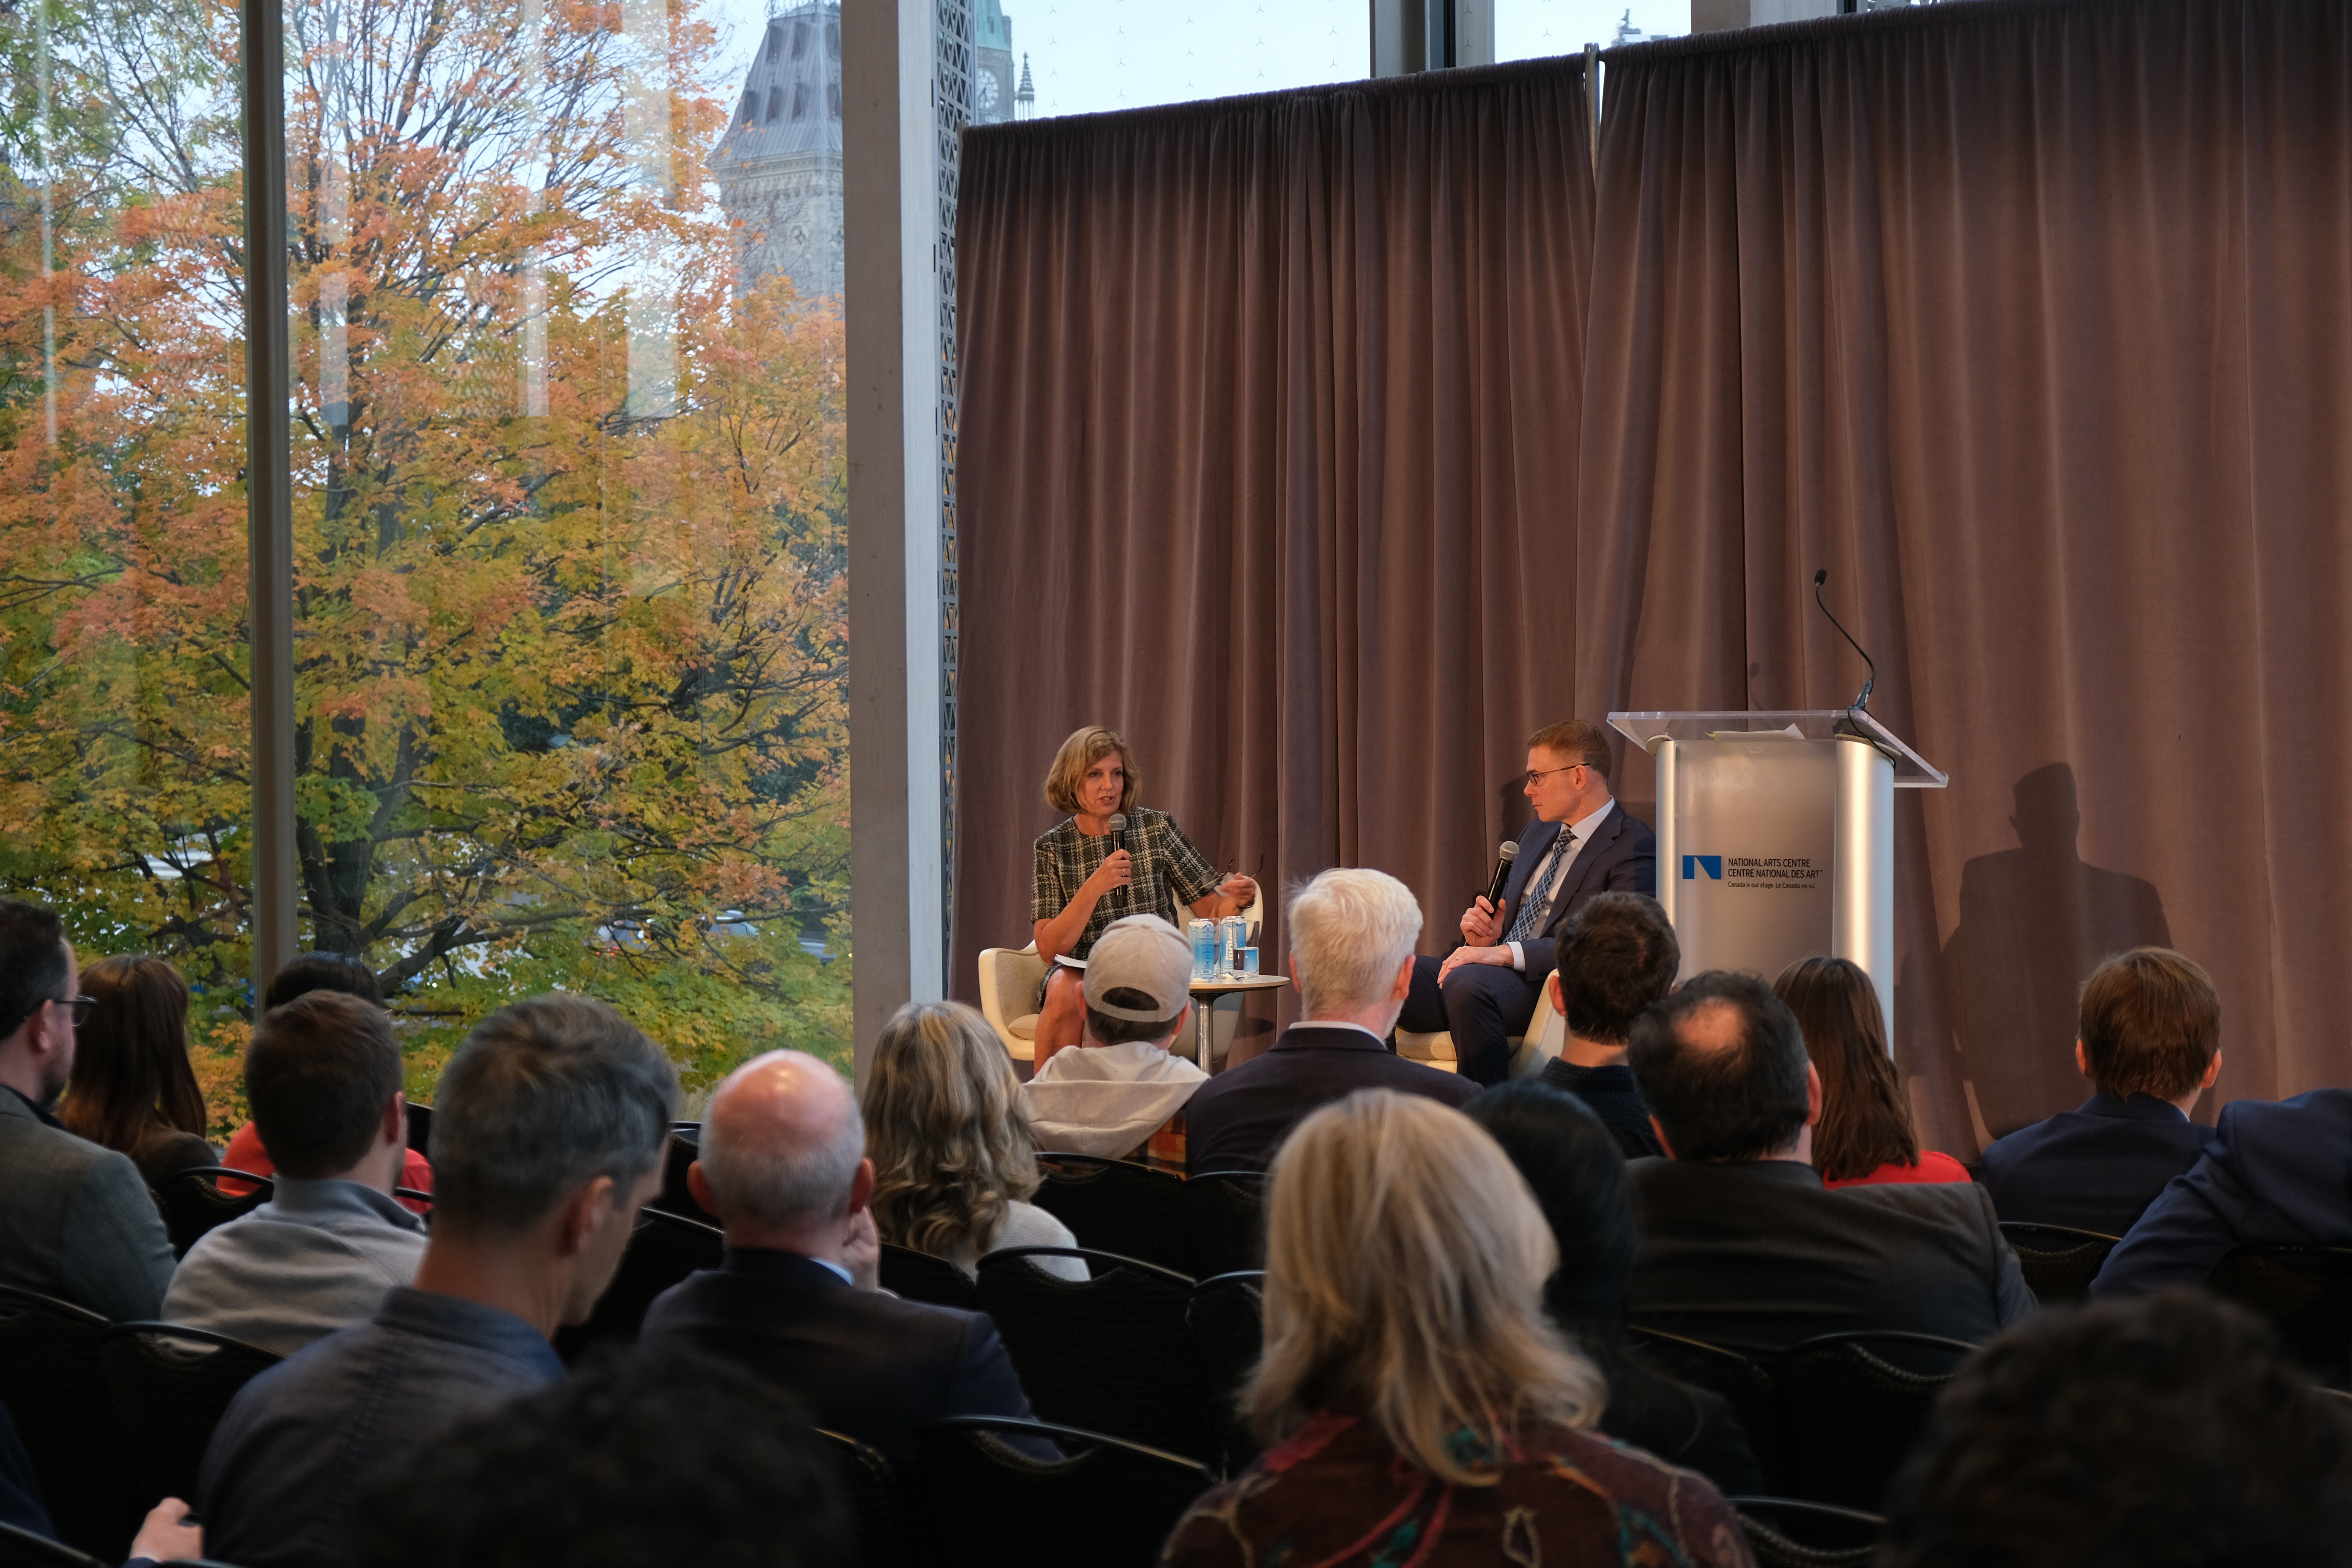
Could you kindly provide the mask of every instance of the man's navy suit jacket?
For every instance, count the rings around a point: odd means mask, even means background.
[[[2319,1089],[2280,1102],[2241,1100],[2223,1108],[2212,1137],[2194,1166],[2168,1184],[2112,1253],[2090,1289],[2095,1295],[2134,1295],[2173,1284],[2200,1284],[2221,1258],[2239,1246],[2304,1245],[2352,1247],[2352,1089]]]
[[[1555,887],[1549,909],[1533,939],[1522,940],[1526,975],[1537,982],[1556,966],[1556,942],[1559,926],[1601,891],[1625,891],[1656,895],[1655,837],[1651,828],[1616,804]],[[1536,819],[1524,829],[1504,890],[1501,927],[1507,936],[1535,868],[1559,832],[1561,825]]]
[[[2001,1220],[2074,1227],[2116,1237],[2124,1235],[2172,1179],[2191,1169],[2213,1133],[2213,1128],[2192,1121],[2170,1103],[2142,1094],[2119,1100],[2101,1091],[2073,1111],[2062,1112],[1999,1139],[1985,1149],[1979,1184],[1990,1190]]]
[[[697,1271],[656,1298],[644,1321],[640,1344],[687,1343],[752,1368],[800,1398],[816,1426],[856,1437],[902,1466],[916,1461],[915,1429],[943,1416],[963,1415],[1035,1419],[993,1323],[982,1313],[909,1302],[887,1294],[855,1289],[820,1262],[783,1251],[730,1248],[721,1268]]]
[[[1382,1042],[1360,1028],[1293,1025],[1263,1054],[1218,1074],[1198,1089],[1186,1107],[1187,1163],[1191,1173],[1266,1169],[1288,1131],[1313,1111],[1360,1089],[1380,1088],[1423,1095],[1457,1107],[1480,1091],[1477,1082],[1394,1056]]]

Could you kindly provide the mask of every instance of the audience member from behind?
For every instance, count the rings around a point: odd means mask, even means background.
[[[2352,1430],[2337,1397],[2312,1385],[2282,1362],[2266,1324],[2202,1293],[2170,1289],[2147,1299],[2039,1312],[1981,1349],[1938,1399],[1927,1430],[1889,1493],[1879,1568],[2227,1568],[2257,1563],[2332,1568],[2352,1563]]]
[[[2083,1105],[2000,1138],[1984,1150],[1982,1180],[2003,1220],[2066,1226],[2120,1237],[2171,1181],[2191,1169],[2215,1130],[2190,1119],[2195,1103],[2214,1083],[2221,1067],[2221,1000],[2207,973],[2194,962],[2169,949],[2145,947],[2106,960],[2082,986],[2075,1062],[2096,1090]]]
[[[1239,1477],[1202,1495],[1179,1522],[1162,1552],[1164,1565],[1275,1562],[1595,1564],[1644,1562],[1744,1564],[1749,1560],[1730,1510],[1706,1479],[1588,1433],[1609,1397],[1603,1376],[1545,1318],[1540,1291],[1558,1258],[1542,1215],[1496,1143],[1461,1115],[1423,1098],[1375,1090],[1354,1094],[1306,1118],[1276,1155],[1269,1184],[1264,1358],[1240,1397],[1269,1448]]]
[[[1544,1305],[1553,1322],[1601,1370],[1608,1381],[1608,1400],[1597,1427],[1609,1436],[1706,1476],[1727,1496],[1763,1496],[1767,1487],[1744,1433],[1722,1395],[1678,1381],[1647,1365],[1626,1343],[1624,1296],[1635,1250],[1631,1190],[1624,1162],[1610,1129],[1580,1100],[1548,1083],[1521,1079],[1487,1089],[1464,1109],[1497,1142],[1531,1190],[1558,1247],[1558,1263],[1544,1287]]]
[[[856,1559],[835,1460],[794,1404],[748,1384],[733,1365],[677,1348],[658,1352],[602,1352],[571,1380],[469,1420],[381,1480],[355,1511],[348,1568],[643,1568],[659,1563],[705,1568],[846,1568]]]
[[[1645,894],[1612,891],[1597,894],[1563,925],[1556,944],[1556,970],[1549,981],[1552,1005],[1563,1017],[1567,1037],[1561,1055],[1545,1065],[1540,1079],[1578,1097],[1596,1112],[1627,1160],[1662,1154],[1643,1098],[1624,1060],[1633,1018],[1670,992],[1681,963],[1679,946],[1661,904]]]
[[[412,1283],[426,1247],[425,1226],[392,1196],[405,1142],[401,1052],[385,1013],[354,996],[323,991],[306,994],[264,1016],[247,1050],[244,1079],[255,1122],[276,1166],[273,1196],[261,1207],[202,1236],[177,1267],[164,1305],[165,1320],[218,1331],[285,1356],[341,1328],[373,1318],[389,1289]]]
[[[979,1012],[951,1001],[904,1005],[886,1024],[858,1084],[866,1142],[876,1173],[871,1209],[880,1241],[944,1258],[970,1276],[983,1253],[1015,1247],[1076,1247],[1076,1237],[1057,1218],[1025,1201],[1041,1184],[1028,1110],[1003,1047]],[[1050,1271],[1082,1280],[1088,1273],[1077,1259],[1046,1259]]]
[[[174,1264],[164,1226],[135,1164],[126,1155],[73,1134],[51,1113],[75,1067],[78,1016],[89,1003],[78,994],[78,966],[57,914],[45,908],[16,900],[0,900],[0,1284],[58,1298],[118,1321],[154,1319]]]
[[[265,1014],[305,995],[322,991],[349,994],[381,1009],[384,1000],[374,973],[365,963],[339,953],[313,953],[301,956],[277,972],[265,994]],[[248,1121],[233,1134],[220,1163],[226,1167],[260,1175],[272,1175],[275,1167],[253,1121]],[[432,1166],[425,1154],[404,1144],[398,1184],[427,1194],[433,1191]],[[404,1199],[403,1204],[420,1215],[427,1211],[424,1204]],[[223,1178],[225,1185],[242,1192],[251,1190]]]
[[[713,1094],[688,1183],[696,1201],[721,1218],[728,1247],[720,1268],[698,1271],[655,1300],[639,1339],[647,1349],[686,1343],[753,1368],[804,1403],[820,1426],[864,1440],[898,1464],[915,1460],[915,1429],[929,1421],[962,1414],[1034,1418],[993,1324],[984,1314],[906,1301],[883,1291],[856,1289],[856,1251],[874,1247],[867,1208],[876,1183],[854,1097],[835,1068],[803,1052],[776,1051],[744,1064]]]
[[[548,1341],[559,1327],[584,1321],[614,1275],[644,1202],[658,1190],[677,1083],[662,1051],[605,1004],[556,994],[510,1005],[478,1024],[443,1071],[431,1140],[440,1181],[430,1233],[415,1286],[392,1289],[372,1320],[331,1333],[248,1383],[228,1408],[204,1456],[201,1500],[209,1553],[247,1568],[324,1568],[339,1563],[354,1498],[467,1417],[560,1380],[563,1371]]]
[[[1187,1109],[1187,1163],[1192,1173],[1265,1169],[1292,1129],[1316,1110],[1363,1088],[1389,1089],[1460,1106],[1479,1090],[1476,1082],[1396,1057],[1386,1043],[1412,983],[1422,919],[1418,902],[1402,881],[1367,868],[1325,870],[1291,895],[1286,912],[1292,984],[1301,992],[1305,1019],[1286,1030],[1267,1051],[1213,1078],[1196,1091]]]
[[[2000,1236],[1989,1196],[1969,1184],[1862,1184],[1832,1193],[1811,1163],[1811,1137],[1821,1112],[1822,1089],[1793,1015],[1759,978],[1712,970],[1694,977],[1634,1024],[1629,1058],[1670,1158],[1632,1164],[1640,1238],[1627,1305],[1633,1322],[1712,1343],[1776,1351],[1823,1333],[1874,1330],[1910,1331],[1977,1343],[2035,1305],[2012,1253]]]
[[[1878,994],[1867,972],[1845,958],[1815,955],[1787,966],[1772,989],[1796,1018],[1807,1054],[1821,1083],[1821,1116],[1811,1135],[1811,1163],[1830,1188],[1865,1184],[1969,1182],[1961,1162],[1945,1153],[1922,1149],[1891,1057]]]
[[[95,1000],[89,1017],[79,1026],[71,1082],[58,1114],[69,1131],[130,1156],[151,1188],[159,1190],[180,1171],[218,1164],[218,1153],[202,1136],[206,1121],[205,1103],[189,1060],[186,1037],[187,984],[173,965],[153,957],[113,957],[100,960],[80,973],[79,986]]]
[[[1079,1047],[1062,1050],[1042,1065],[1022,1090],[1042,1148],[1107,1157],[1126,1156],[1179,1112],[1208,1075],[1193,1063],[1171,1055],[1168,1047],[1191,1021],[1192,952],[1181,932],[1154,915],[1133,915],[1114,921],[1095,942],[1082,984],[1087,1018]]]

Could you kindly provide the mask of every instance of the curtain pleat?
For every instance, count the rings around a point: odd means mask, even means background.
[[[2348,1049],[2333,983],[2352,936],[2343,789],[2352,642],[2352,10],[2336,0],[1980,0],[1908,13],[1617,51],[1609,56],[1581,448],[1577,709],[1830,707],[1853,698],[1863,668],[1809,602],[1814,569],[1880,666],[1873,710],[1953,775],[1949,791],[1899,795],[1896,1049],[1928,1142],[1957,1153],[2086,1097],[2072,1057],[2078,984],[2103,955],[2145,942],[2179,946],[2211,971],[2224,1001],[2222,1098],[2270,1097],[2344,1081]],[[1637,755],[1626,784],[1644,815],[1655,781]]]
[[[1576,450],[1593,190],[1580,59],[1451,72],[1239,100],[980,129],[966,133],[959,207],[961,677],[951,990],[973,997],[979,950],[1029,940],[1032,839],[1056,822],[1040,785],[1061,739],[1090,721],[1121,730],[1138,750],[1144,803],[1169,810],[1218,866],[1256,876],[1268,892],[1267,963],[1280,963],[1282,888],[1332,864],[1376,865],[1406,879],[1424,901],[1423,951],[1440,952],[1503,836],[1524,819],[1515,784],[1528,731],[1568,711],[1576,582]]]

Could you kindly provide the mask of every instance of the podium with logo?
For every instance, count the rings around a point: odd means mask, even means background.
[[[1871,975],[1893,1040],[1894,951],[1894,789],[1945,787],[1948,779],[1863,709],[1824,710],[1611,713],[1610,724],[1654,755],[1656,769],[1658,897],[1676,931],[1685,975],[1710,969],[1751,970],[1769,981],[1799,958],[1826,952],[1849,959]]]

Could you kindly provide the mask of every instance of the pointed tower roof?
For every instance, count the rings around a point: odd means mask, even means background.
[[[840,5],[837,0],[818,0],[786,9],[770,17],[729,128],[712,155],[714,170],[725,164],[786,155],[842,151]]]

